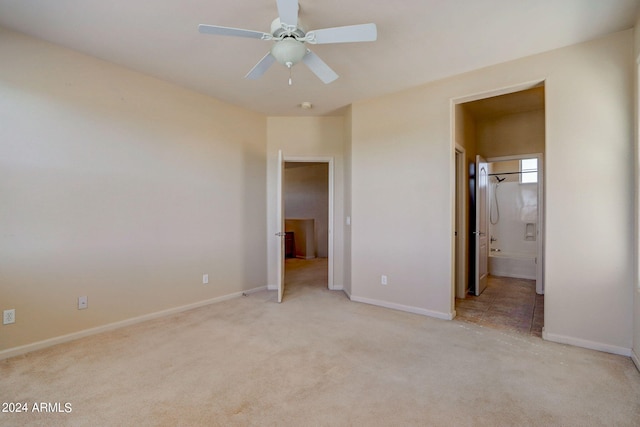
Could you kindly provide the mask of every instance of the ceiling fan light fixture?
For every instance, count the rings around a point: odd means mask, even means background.
[[[306,48],[303,42],[298,41],[293,38],[286,38],[275,43],[271,49],[271,53],[276,60],[281,64],[287,66],[289,68],[302,60],[306,53]]]
[[[292,67],[299,62],[303,62],[323,83],[328,84],[336,80],[338,76],[318,55],[306,48],[305,43],[314,44],[350,43],[375,41],[377,37],[377,29],[375,24],[371,23],[318,29],[308,32],[298,19],[300,9],[299,0],[277,0],[278,17],[271,22],[271,33],[206,24],[200,24],[197,29],[202,33],[217,35],[258,39],[273,42],[271,49],[244,77],[253,80],[260,78],[273,63],[277,62],[287,67],[289,71],[289,85],[292,85]]]

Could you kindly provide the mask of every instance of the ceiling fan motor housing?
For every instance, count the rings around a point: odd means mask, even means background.
[[[280,18],[277,18],[272,21],[271,26],[271,34],[276,38],[280,37],[284,32],[284,36],[292,36],[296,38],[304,38],[305,34],[305,30],[299,20],[296,28],[292,30],[290,34],[286,34],[287,30],[284,28]]]

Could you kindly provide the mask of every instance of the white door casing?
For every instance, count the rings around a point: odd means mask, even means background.
[[[454,254],[455,298],[465,299],[468,289],[468,279],[466,274],[467,268],[467,251],[466,244],[467,228],[465,220],[466,204],[466,195],[465,190],[467,181],[466,180],[465,168],[466,150],[461,146],[456,143],[455,152],[455,198],[454,221],[455,225],[454,234]]]
[[[340,283],[338,288],[334,282],[334,208],[335,204],[334,177],[334,157],[312,156],[292,156],[286,155],[283,162],[306,163],[327,163],[328,167],[328,280],[327,287],[331,290],[339,290],[343,288]],[[284,199],[284,190],[280,195]]]
[[[284,214],[284,160],[282,150],[278,150],[278,162],[276,200],[277,198],[276,209],[276,218],[278,226],[278,231],[276,232],[276,236],[279,240],[277,252],[278,267],[277,270],[278,296],[278,302],[281,303],[283,299],[285,283],[284,284],[285,276],[284,272],[285,237]]]

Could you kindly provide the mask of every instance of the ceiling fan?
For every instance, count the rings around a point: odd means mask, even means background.
[[[279,17],[272,22],[270,33],[212,25],[200,24],[198,28],[201,33],[250,38],[273,41],[274,43],[271,49],[249,72],[244,78],[257,79],[261,77],[274,62],[278,62],[290,69],[289,84],[292,85],[291,74],[291,68],[300,61],[306,64],[313,73],[326,84],[333,82],[338,76],[322,59],[306,47],[304,43],[317,44],[340,43],[374,41],[378,38],[376,25],[372,23],[321,29],[307,32],[300,24],[298,18],[298,0],[277,0],[277,6]]]

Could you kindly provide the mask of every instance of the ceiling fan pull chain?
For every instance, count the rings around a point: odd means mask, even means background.
[[[287,62],[286,65],[289,69],[289,77],[288,82],[289,86],[292,86],[292,66],[293,64],[291,62]]]

